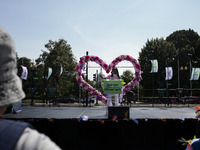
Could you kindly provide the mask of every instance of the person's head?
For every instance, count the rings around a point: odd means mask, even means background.
[[[111,75],[112,77],[115,73],[118,77],[119,78],[120,78],[118,70],[115,66],[112,70]]]
[[[112,74],[116,74],[117,72],[117,68],[115,66],[112,70]]]
[[[22,89],[22,85],[20,79],[17,75],[17,70],[16,65],[17,65],[16,61],[16,57],[15,46],[14,42],[11,37],[4,29],[0,27],[0,111],[1,115],[5,109],[7,105],[17,102],[25,97],[25,95]]]

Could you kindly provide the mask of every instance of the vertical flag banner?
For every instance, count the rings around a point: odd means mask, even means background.
[[[165,67],[166,71],[166,79],[164,80],[171,80],[173,76],[173,71],[172,67]]]
[[[192,68],[192,72],[190,80],[198,80],[199,78],[200,72],[200,68]]]
[[[22,72],[21,79],[27,80],[28,72],[27,67],[23,66],[21,66],[22,68]]]
[[[62,64],[61,63],[60,75],[61,77],[63,70]]]
[[[155,60],[151,60],[152,67],[151,68],[151,72],[149,73],[154,73],[158,72],[158,62],[155,58]]]
[[[51,76],[52,72],[52,68],[48,68],[48,74],[47,81],[50,76]]]

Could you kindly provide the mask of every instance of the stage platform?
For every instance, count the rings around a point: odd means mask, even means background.
[[[89,119],[108,119],[108,116],[105,116],[106,111],[106,107],[37,107],[25,106],[21,108],[21,112],[17,114],[4,114],[3,117],[6,118],[48,118],[69,119],[73,119],[81,117],[85,115],[89,117]],[[186,118],[195,118],[195,107],[174,107],[170,108],[166,107],[130,107],[129,110],[129,118],[140,118],[138,119],[148,118],[157,119],[162,118],[175,119],[179,118],[183,116]]]
[[[28,106],[22,107],[22,111],[17,114],[4,114],[2,118],[31,123],[39,132],[47,135],[58,145],[64,150],[92,150],[96,149],[107,150],[181,150],[187,148],[177,141],[183,137],[187,140],[192,139],[196,135],[200,138],[200,122],[195,117],[195,107],[181,107],[177,108],[157,107],[129,107],[129,119],[118,119],[117,121],[113,121],[106,116],[105,117],[106,107],[32,107]],[[86,121],[77,119],[85,115],[90,118]],[[179,119],[184,116],[185,120]],[[53,118],[50,122],[48,118]],[[162,118],[166,118],[166,120],[162,120]]]

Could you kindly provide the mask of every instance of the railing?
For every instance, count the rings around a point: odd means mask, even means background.
[[[180,101],[178,100],[186,98],[184,94],[190,93],[190,89],[183,89],[181,94],[179,93],[177,89],[169,89],[169,97],[166,97],[166,94],[162,95],[164,96],[159,96],[158,92],[157,91],[156,93],[157,89],[151,90],[153,89],[141,89],[143,90],[139,90],[139,94],[137,90],[134,91],[135,95],[127,97],[126,96],[124,97],[122,102],[121,103],[122,106],[139,107],[145,107],[147,106],[152,107],[161,106],[165,107],[188,106],[193,106],[197,105],[200,101],[196,104],[197,103],[193,104],[187,103],[187,101],[180,102]],[[49,106],[51,106],[49,102],[51,99],[55,99],[50,94],[46,95],[40,96],[40,100],[44,103],[49,104]],[[38,88],[33,97],[35,98],[33,100],[36,104],[36,97],[38,101],[38,94],[36,93],[43,93],[44,89],[40,88]],[[141,95],[142,91],[144,94],[144,91],[152,91],[150,92],[151,94],[153,90],[155,96],[151,96],[147,97]],[[76,101],[74,104],[72,103],[68,105],[81,106],[82,106],[85,104],[79,103],[79,99],[77,96]],[[199,93],[200,89],[192,89],[193,93]],[[90,106],[96,106],[95,103],[93,104],[88,105]],[[100,106],[105,106],[103,103],[102,105],[99,101]],[[26,94],[28,94],[28,90],[27,89]],[[63,90],[63,91],[68,89],[60,89]],[[172,96],[174,95],[179,95],[177,96]],[[57,97],[55,94],[55,98]],[[197,97],[200,95],[196,95]],[[96,98],[95,101],[96,103]],[[137,96],[139,95],[139,97]],[[30,93],[29,94],[30,96]]]

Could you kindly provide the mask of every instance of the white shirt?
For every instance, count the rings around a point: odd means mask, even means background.
[[[49,137],[41,133],[40,133],[36,130],[30,129],[32,128],[27,127],[23,132],[17,143],[15,147],[15,150],[61,150]]]

